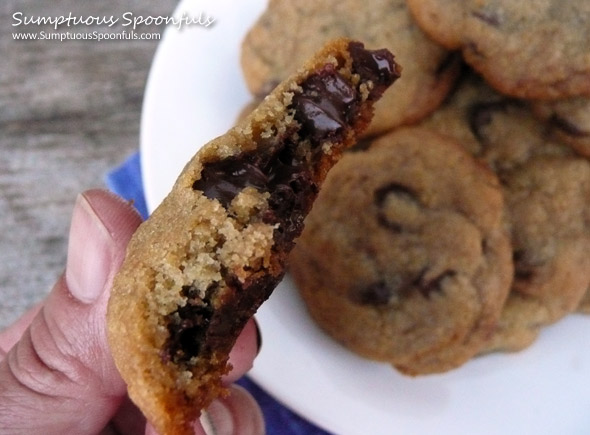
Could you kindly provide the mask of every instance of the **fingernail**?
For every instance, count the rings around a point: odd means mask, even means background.
[[[230,394],[226,397],[218,399],[212,402],[206,411],[202,412],[200,420],[201,425],[208,435],[230,434],[251,435],[263,435],[265,431],[264,417],[259,406],[251,395],[243,388],[233,384],[230,388]]]
[[[71,295],[83,303],[93,303],[104,292],[109,275],[113,256],[113,243],[111,235],[106,227],[84,195],[80,193],[77,197],[73,213],[70,230],[66,270],[66,281]]]
[[[256,332],[257,350],[256,354],[257,356],[260,352],[262,345],[262,336],[259,325],[258,321],[253,317],[256,328]]]
[[[233,419],[229,410],[225,407],[214,402],[212,405],[215,409],[214,414],[207,410],[203,410],[199,419],[199,421],[206,435],[231,434],[234,432]]]

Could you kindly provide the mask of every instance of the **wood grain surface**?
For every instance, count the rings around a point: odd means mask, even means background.
[[[29,307],[44,297],[60,274],[65,264],[69,222],[73,205],[78,193],[88,188],[103,187],[105,173],[138,149],[140,114],[145,83],[158,40],[27,40],[16,40],[13,36],[14,31],[55,32],[52,26],[17,25],[16,17],[45,17],[74,16],[119,17],[126,12],[146,16],[171,15],[177,0],[163,0],[156,2],[129,1],[75,1],[2,0],[0,7],[0,328],[7,326]],[[57,31],[83,32],[104,31],[106,27],[78,25],[68,28],[62,25]],[[138,31],[162,34],[163,27],[147,26]],[[113,33],[122,29],[106,28]]]

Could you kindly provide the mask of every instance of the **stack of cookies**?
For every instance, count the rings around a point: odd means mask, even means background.
[[[376,106],[375,118],[364,138],[329,174],[291,259],[291,273],[311,315],[321,328],[348,348],[365,357],[390,363],[403,373],[413,375],[444,372],[459,366],[475,356],[494,351],[519,351],[532,343],[542,328],[575,311],[590,313],[590,50],[590,2],[535,0],[529,2],[458,0],[298,0],[271,0],[267,9],[247,35],[243,43],[242,64],[246,80],[255,98],[262,98],[316,48],[334,37],[345,36],[364,41],[368,47],[388,47],[404,69],[395,92],[387,92]]]

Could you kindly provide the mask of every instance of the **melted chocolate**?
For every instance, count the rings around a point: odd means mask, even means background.
[[[358,42],[351,42],[349,45],[349,51],[353,60],[353,68],[363,79],[372,81],[374,86],[369,95],[369,98],[374,100],[380,97],[383,93],[401,74],[401,68],[394,61],[394,57],[387,49],[371,50],[365,49],[363,44]]]
[[[296,110],[295,117],[302,125],[302,134],[308,136],[316,145],[327,139],[340,140],[339,134],[349,122],[354,110],[357,99],[357,91],[339,73],[335,71],[332,65],[328,65],[320,72],[310,77],[301,85],[302,91],[293,97],[293,105]]]
[[[193,185],[194,189],[202,190],[207,197],[217,199],[227,208],[235,196],[246,187],[250,186],[260,189],[265,189],[269,182],[268,177],[256,166],[238,157],[231,157],[227,159],[205,165],[201,174],[201,179],[196,181]]]
[[[185,286],[182,290],[181,294],[187,298],[187,302],[185,306],[178,308],[175,312],[168,315],[166,320],[169,337],[163,349],[161,357],[163,361],[171,361],[176,364],[183,363],[187,363],[193,356],[198,355],[201,350],[200,346],[207,331],[213,315],[213,309],[210,303],[210,298],[215,289],[211,288],[207,291],[207,295],[204,299],[200,299],[197,295],[197,290],[190,286]]]
[[[264,275],[250,279],[243,283],[230,274],[225,277],[226,287],[215,296],[215,310],[214,315],[210,320],[206,333],[206,339],[198,355],[208,355],[214,352],[229,353],[236,339],[248,320],[258,308],[270,295],[272,291],[278,284],[283,276],[276,276]]]
[[[163,348],[160,356],[163,362],[172,362],[179,365],[190,365],[191,357],[209,355],[214,352],[229,352],[235,340],[247,321],[268,297],[281,279],[283,275],[277,276],[264,275],[252,278],[243,283],[233,275],[224,270],[225,280],[225,288],[214,285],[208,289],[204,298],[200,299],[196,288],[192,286],[184,286],[180,294],[188,299],[186,305],[167,316],[167,328],[170,336]]]

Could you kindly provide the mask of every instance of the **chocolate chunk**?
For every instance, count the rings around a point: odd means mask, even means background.
[[[469,40],[464,45],[464,52],[469,52],[471,55],[480,57],[485,59],[486,57],[475,41]]]
[[[526,250],[515,250],[513,253],[514,270],[514,274],[515,280],[524,281],[528,281],[532,279],[534,275],[534,267],[529,264],[526,258]]]
[[[293,155],[290,143],[284,142],[282,149],[269,158],[253,155],[243,155],[205,165],[201,173],[201,178],[193,183],[193,188],[202,191],[208,198],[219,200],[224,207],[228,208],[234,197],[246,187],[253,187],[262,192],[270,192],[269,208],[262,217],[263,221],[270,224],[280,223],[275,230],[275,242],[277,249],[288,249],[292,248],[294,238],[300,235],[303,228],[303,217],[309,210],[318,190],[307,167]]]
[[[247,321],[264,301],[269,297],[272,291],[278,284],[282,278],[282,274],[277,276],[265,275],[250,277],[244,283],[226,270],[223,271],[225,286],[222,291],[216,295],[216,309],[208,327],[206,340],[207,346],[202,352],[225,350],[229,352],[234,340],[228,340],[228,337],[237,337]]]
[[[555,114],[548,120],[552,125],[562,131],[566,134],[577,138],[581,138],[585,137],[590,136],[590,132],[584,131],[577,126],[573,123],[566,119]]]
[[[294,245],[293,239],[299,236],[303,230],[304,218],[304,210],[311,209],[311,201],[308,202],[310,187],[303,190],[286,185],[282,185],[273,191],[269,200],[270,211],[264,217],[263,221],[270,224],[280,222],[273,235],[277,249],[284,250],[290,250]],[[314,189],[313,195],[317,194],[317,189]],[[301,186],[306,186],[303,182]]]
[[[253,187],[260,191],[265,192],[280,188],[302,191],[300,186],[310,182],[310,175],[304,165],[296,159],[277,152],[275,155],[265,161],[261,158],[255,160],[255,155],[242,155],[211,163],[205,165],[201,173],[201,178],[193,183],[193,189],[200,190],[210,199],[217,199],[227,208],[235,196],[247,187]]]
[[[246,187],[251,186],[260,189],[264,189],[268,184],[267,176],[257,167],[238,157],[234,157],[219,161],[210,163],[205,165],[201,173],[201,178],[193,183],[193,189],[204,191],[205,196],[212,199],[218,199],[226,209],[235,196]]]
[[[433,279],[426,281],[424,278],[427,269],[424,269],[418,278],[414,283],[425,298],[429,298],[433,292],[442,292],[442,284],[443,280],[447,278],[456,276],[457,272],[453,270],[446,270],[437,276]]]
[[[393,182],[387,185],[376,190],[374,194],[374,199],[376,204],[381,207],[385,201],[388,195],[392,194],[405,197],[411,200],[411,201],[418,202],[418,196],[413,190],[406,186],[402,184]]]
[[[338,114],[334,115],[330,113],[330,105],[325,102],[316,102],[311,99],[303,97],[298,97],[295,101],[295,105],[297,112],[296,119],[303,124],[303,128],[308,132],[317,145],[322,140],[338,133],[344,127],[344,122]]]
[[[485,132],[486,127],[493,123],[494,117],[497,113],[506,113],[512,108],[520,108],[524,107],[523,103],[517,100],[508,98],[506,99],[476,103],[469,107],[468,112],[468,120],[470,128],[475,137],[483,144],[487,144],[489,142]]]
[[[353,60],[353,68],[363,79],[372,81],[374,86],[369,95],[369,99],[378,99],[383,93],[401,74],[401,67],[394,62],[394,57],[387,49],[371,50],[365,49],[363,44],[358,42],[351,42],[348,48]]]
[[[300,203],[305,194],[300,188],[310,182],[311,177],[303,162],[296,159],[294,150],[295,145],[286,138],[276,138],[277,143],[269,147],[268,155],[242,155],[205,165],[201,173],[201,178],[193,183],[193,188],[202,191],[208,198],[217,199],[227,208],[235,196],[246,187],[250,186],[262,191],[271,191],[280,186],[277,196],[292,197],[285,189],[291,189]],[[326,68],[311,76],[301,85],[302,91],[293,97],[293,106],[296,110],[295,116],[301,125],[300,135],[307,135],[317,146],[325,140],[336,140],[354,113],[358,97],[356,89],[337,73],[329,64]],[[301,210],[307,210],[307,205],[302,205]]]
[[[415,203],[420,203],[417,194],[411,189],[399,183],[392,183],[376,190],[374,194],[374,201],[379,209],[377,216],[378,221],[380,225],[394,232],[398,233],[402,232],[402,225],[396,222],[393,222],[387,215],[383,209],[384,203],[389,195],[397,195],[401,200],[414,202]]]
[[[371,284],[350,294],[350,299],[354,302],[361,305],[369,305],[380,306],[387,305],[393,293],[391,289],[382,280]]]
[[[504,112],[507,108],[506,102],[502,101],[496,101],[492,102],[487,102],[477,103],[471,106],[468,112],[468,120],[471,131],[478,140],[483,143],[487,143],[488,141],[485,135],[484,128],[491,124],[495,113],[500,111]]]
[[[161,355],[162,361],[171,361],[176,364],[189,362],[192,357],[198,355],[201,350],[199,344],[205,336],[211,319],[213,315],[213,309],[210,304],[210,298],[216,289],[210,288],[207,292],[207,297],[201,300],[196,294],[196,289],[190,286],[185,286],[182,290],[181,294],[187,298],[187,303],[166,317],[167,327],[169,336]]]
[[[470,14],[474,17],[496,28],[500,27],[501,22],[499,15],[493,12],[489,11],[485,11],[474,11]]]
[[[348,296],[351,301],[357,304],[364,305],[383,306],[388,304],[400,297],[406,297],[416,290],[423,296],[428,299],[435,292],[442,292],[443,281],[448,278],[456,276],[457,271],[449,269],[444,271],[434,278],[427,281],[424,278],[428,269],[424,268],[417,276],[398,276],[396,282],[377,281],[365,287],[353,289]]]
[[[301,85],[302,91],[294,96],[293,106],[296,110],[295,117],[302,125],[303,134],[308,135],[316,145],[327,139],[338,139],[338,135],[346,125],[351,117],[357,97],[357,91],[339,74],[334,69],[331,64],[322,70],[309,78]]]
[[[309,170],[304,164],[287,152],[291,147],[286,147],[281,154],[269,163],[268,170],[270,196],[268,202],[269,208],[263,217],[263,222],[271,224],[280,223],[274,232],[275,247],[280,250],[290,250],[294,244],[293,239],[299,236],[303,229],[304,216],[310,211],[313,200],[318,193],[318,189]]]

